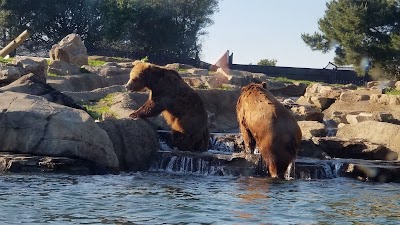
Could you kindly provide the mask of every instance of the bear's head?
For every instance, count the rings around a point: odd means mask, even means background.
[[[131,71],[130,74],[130,78],[128,82],[125,86],[127,90],[132,92],[136,91],[140,91],[147,87],[147,82],[146,82],[148,78],[151,74],[151,69],[153,66],[152,64],[140,61],[136,61],[132,63],[134,66]]]

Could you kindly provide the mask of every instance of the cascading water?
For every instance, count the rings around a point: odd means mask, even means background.
[[[155,161],[151,167],[149,171],[161,171],[188,174],[207,175],[226,176],[231,175],[229,171],[225,171],[224,166],[218,165],[218,162],[214,160],[213,158],[206,155],[185,155],[184,152],[181,156],[180,154],[174,155],[169,152],[160,152],[160,160]]]
[[[327,136],[329,137],[336,136],[337,130],[337,123],[333,120],[327,120],[323,121],[323,122],[325,126],[325,128],[327,132]]]
[[[238,138],[241,136],[237,134],[213,134],[210,141],[211,145],[209,151],[201,153],[183,152],[174,150],[170,146],[169,133],[163,132],[160,136],[160,150],[157,159],[153,161],[150,171],[160,171],[172,173],[204,175],[221,176],[266,176],[266,168],[264,163],[259,161],[260,156],[258,153],[249,155],[237,152],[238,146]],[[288,170],[287,179],[330,179],[338,177],[343,167],[343,163],[339,160],[324,160],[309,158],[298,158]]]
[[[296,161],[296,179],[305,179],[309,180],[314,179],[330,179],[338,177],[343,169],[343,162],[336,160],[322,160],[310,158],[298,158]]]

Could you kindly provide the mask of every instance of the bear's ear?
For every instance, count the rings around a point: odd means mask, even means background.
[[[266,82],[262,82],[261,84],[264,89],[267,89],[267,83]]]
[[[135,66],[140,63],[143,63],[143,61],[139,60],[134,60],[136,61],[132,62],[132,65]]]

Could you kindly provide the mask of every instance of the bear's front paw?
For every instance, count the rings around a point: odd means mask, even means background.
[[[137,111],[135,111],[129,115],[129,117],[134,119],[139,118],[138,113],[137,115]]]

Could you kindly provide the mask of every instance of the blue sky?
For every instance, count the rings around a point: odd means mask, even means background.
[[[318,20],[324,16],[328,0],[222,0],[219,4],[219,11],[213,16],[214,24],[207,28],[208,33],[203,39],[203,49],[201,57],[202,60],[210,63],[215,63],[223,53],[227,50],[234,54],[233,63],[242,64],[255,64],[261,59],[277,59],[277,66],[316,68],[322,68],[326,66],[329,61],[333,61],[334,53],[333,51],[324,54],[318,51],[313,51],[301,40],[301,33],[313,33],[318,30]]]

